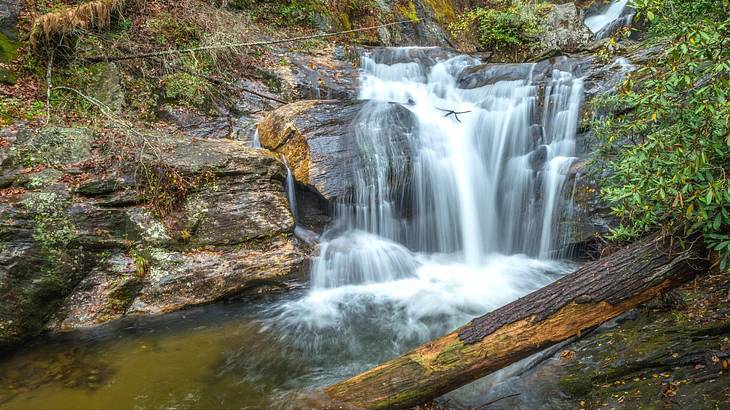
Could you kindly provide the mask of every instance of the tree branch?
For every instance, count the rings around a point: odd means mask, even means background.
[[[119,61],[157,57],[201,51],[250,47],[285,43],[320,38],[331,37],[340,35],[374,30],[391,26],[408,23],[414,23],[410,20],[404,20],[395,22],[332,33],[319,34],[267,41],[262,41],[242,43],[221,44],[182,49],[175,49],[146,53],[118,56],[99,56],[85,57],[85,61],[94,62]]]

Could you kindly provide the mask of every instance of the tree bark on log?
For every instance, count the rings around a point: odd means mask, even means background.
[[[634,243],[603,259],[585,264],[576,271],[545,287],[479,318],[443,337],[423,345],[402,356],[343,382],[327,387],[324,391],[330,406],[345,408],[380,409],[406,408],[427,402],[552,345],[579,334],[686,282],[709,267],[703,250],[695,249],[682,250],[670,239],[657,234]]]

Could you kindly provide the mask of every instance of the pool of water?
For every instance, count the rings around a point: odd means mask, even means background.
[[[564,265],[516,256],[494,256],[484,269],[473,271],[458,265],[429,265],[419,270],[417,275],[390,282],[324,289],[302,289],[286,295],[270,295],[248,300],[231,301],[157,317],[131,318],[87,330],[41,337],[0,361],[0,409],[101,409],[302,408],[301,395],[361,372],[455,328],[469,320],[550,282],[569,269]]]
[[[316,384],[318,370],[315,364],[271,340],[269,333],[263,332],[258,318],[266,306],[279,300],[267,298],[253,302],[230,302],[154,318],[128,320],[89,330],[41,338],[0,362],[0,407],[11,409],[94,409],[222,408],[265,408],[275,406],[279,397],[288,391],[298,390],[299,386]]]

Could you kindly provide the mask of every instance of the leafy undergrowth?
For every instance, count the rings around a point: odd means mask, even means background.
[[[450,28],[455,38],[466,36],[474,36],[481,50],[493,52],[497,58],[506,58],[510,61],[518,61],[533,53],[537,49],[540,35],[543,34],[545,19],[547,15],[552,9],[553,5],[546,1],[504,0],[490,0],[487,4],[468,11],[460,15],[455,23],[451,24]]]
[[[92,26],[75,28],[71,36],[45,38],[33,47],[30,38],[34,21],[49,12],[65,10],[84,1],[27,1],[19,22],[20,49],[12,68],[19,75],[14,85],[0,85],[5,98],[0,108],[0,121],[5,124],[17,121],[46,122],[46,74],[48,57],[53,55],[52,84],[74,88],[84,92],[98,79],[98,69],[86,59],[186,48],[274,39],[313,33],[309,17],[314,10],[299,1],[294,9],[282,10],[280,2],[228,1],[226,7],[218,3],[199,0],[157,0],[153,1],[129,0],[121,11],[112,13],[110,25],[102,29]],[[226,82],[243,79],[265,81],[259,67],[272,67],[282,63],[272,47],[258,47],[222,49],[116,62],[122,87],[126,95],[122,108],[130,120],[142,123],[156,120],[157,108],[168,102],[207,111],[231,104],[229,90],[212,84],[206,77],[214,77]],[[52,120],[65,123],[86,122],[100,114],[77,94],[56,89],[50,97]],[[300,17],[293,18],[291,13],[301,13]]]
[[[727,1],[708,0],[674,3],[668,0],[636,0],[639,16],[646,24],[650,41],[661,37],[670,43],[665,52],[642,67],[626,83],[619,94],[610,98],[607,104],[618,108],[617,113],[597,120],[594,125],[595,134],[605,142],[601,152],[609,162],[610,176],[603,181],[603,195],[623,224],[613,232],[612,238],[621,241],[631,240],[659,227],[671,232],[680,232],[679,240],[699,234],[710,249],[718,253],[720,269],[730,268],[730,179],[726,171],[730,168],[730,44],[730,11]]]

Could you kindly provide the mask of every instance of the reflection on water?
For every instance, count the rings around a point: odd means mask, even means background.
[[[4,360],[0,365],[0,407],[12,409],[100,409],[132,408],[145,409],[170,408],[263,408],[271,406],[271,399],[290,384],[289,380],[310,372],[307,362],[294,360],[297,356],[281,350],[259,331],[260,327],[253,318],[259,306],[246,307],[238,303],[229,303],[146,320],[132,320],[84,332],[69,334],[38,341]]]

